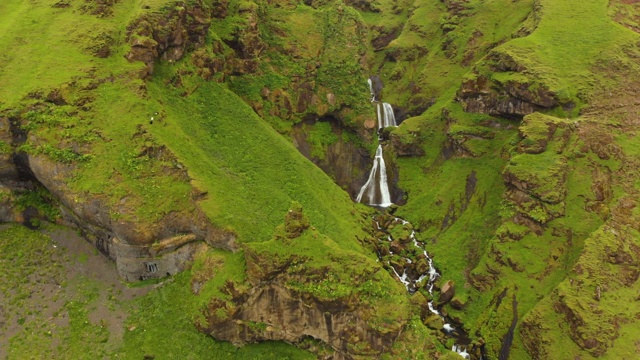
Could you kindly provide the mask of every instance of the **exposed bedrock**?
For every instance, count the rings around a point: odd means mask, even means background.
[[[107,256],[116,262],[119,275],[129,281],[166,276],[184,270],[189,264],[194,253],[207,245],[232,250],[236,248],[235,235],[213,227],[195,203],[191,210],[166,214],[158,221],[151,223],[137,221],[135,217],[125,217],[119,215],[132,214],[134,209],[127,203],[126,198],[115,204],[98,194],[87,194],[70,189],[67,181],[74,177],[75,165],[57,162],[42,154],[28,154],[17,150],[19,145],[23,144],[28,134],[20,128],[20,118],[1,117],[0,122],[0,137],[9,148],[0,158],[1,171],[0,180],[1,189],[8,194],[12,192],[21,193],[41,186],[47,190],[57,202],[54,206],[59,208],[66,224],[80,229],[85,237]],[[14,209],[9,197],[4,197],[0,213],[0,217],[6,221],[23,221],[26,217],[38,217],[38,213],[28,209],[31,213],[20,214]]]
[[[232,302],[213,301],[206,310],[207,324],[200,329],[220,340],[230,341],[237,346],[267,340],[276,340],[297,343],[308,337],[320,340],[328,345],[336,351],[335,359],[370,358],[390,348],[401,331],[401,326],[380,331],[371,327],[364,318],[365,314],[361,307],[350,306],[347,301],[322,301],[314,298],[308,294],[295,292],[280,283],[279,279],[271,283],[254,287],[245,292],[236,290],[231,283],[226,287],[233,296]],[[216,315],[222,308],[228,316],[221,317]]]
[[[125,201],[117,205],[110,204],[99,196],[82,194],[69,189],[65,180],[72,177],[74,167],[52,161],[45,156],[28,156],[28,163],[35,180],[49,190],[59,202],[65,220],[72,225],[83,230],[85,236],[101,251],[116,262],[119,275],[129,281],[166,276],[184,270],[189,263],[194,253],[206,243],[212,246],[235,250],[235,236],[213,227],[203,213],[196,208],[190,212],[166,214],[162,219],[151,224],[140,223],[133,219],[114,218],[113,214],[130,212]]]
[[[502,83],[493,82],[482,75],[476,78],[463,82],[461,87],[457,94],[457,100],[462,103],[465,111],[475,113],[483,113],[492,115],[519,118],[532,113],[557,106],[558,102],[555,94],[543,86],[534,86],[534,84],[509,81]]]
[[[127,26],[127,40],[131,46],[130,51],[124,56],[130,61],[143,61],[147,68],[139,76],[145,77],[153,73],[154,61],[159,58],[172,62],[181,59],[185,52],[203,45],[211,22],[211,14],[206,11],[201,1],[197,1],[189,6],[177,6],[172,10],[166,13],[154,13],[142,16]]]

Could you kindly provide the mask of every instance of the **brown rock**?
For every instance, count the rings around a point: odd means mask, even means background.
[[[456,96],[457,100],[462,103],[465,111],[475,113],[483,113],[502,116],[514,116],[521,117],[534,112],[553,107],[558,105],[555,94],[542,85],[509,81],[504,84],[497,84],[482,76],[478,76],[477,78],[468,80],[463,83]]]
[[[442,304],[449,302],[454,297],[455,293],[454,283],[451,279],[442,286],[439,298],[438,297],[438,301],[441,305]]]
[[[458,310],[462,310],[465,306],[467,304],[460,299],[461,298],[455,297],[451,300],[451,302],[450,303],[452,307]]]
[[[138,221],[134,218],[114,220],[110,214],[131,212],[136,210],[127,206],[126,198],[117,205],[108,205],[107,200],[98,195],[92,195],[89,199],[69,188],[66,181],[74,170],[74,166],[55,162],[42,155],[33,155],[28,157],[27,163],[33,175],[60,203],[63,217],[68,225],[80,228],[83,234],[102,252],[115,261],[120,276],[129,281],[152,277],[161,277],[181,271],[189,265],[189,260],[204,242],[212,246],[232,250],[236,248],[235,235],[213,227],[205,215],[195,206],[192,212],[179,213],[175,212],[167,214],[160,220],[151,224]]]
[[[284,341],[296,343],[306,337],[312,337],[325,343],[336,351],[337,358],[352,358],[356,356],[373,356],[390,347],[403,325],[401,322],[386,324],[384,330],[378,330],[366,322],[365,309],[349,307],[346,302],[334,301],[325,302],[307,295],[301,296],[282,285],[277,280],[271,283],[256,287],[239,297],[241,301],[231,305],[222,301],[212,301],[204,313],[206,320],[196,325],[200,330],[209,334],[218,339],[230,342],[238,346],[265,340]],[[223,312],[227,316],[217,316]]]
[[[376,120],[372,119],[366,119],[363,124],[366,129],[372,129],[376,127]]]
[[[128,39],[131,49],[125,56],[129,61],[143,61],[148,69],[147,75],[153,73],[153,62],[159,58],[171,62],[180,60],[188,47],[197,48],[203,44],[211,21],[197,2],[183,7],[177,7],[166,13],[153,13],[141,17],[128,26]]]

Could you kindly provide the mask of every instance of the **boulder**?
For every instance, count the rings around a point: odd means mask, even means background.
[[[451,280],[449,280],[442,286],[439,298],[438,299],[438,303],[443,304],[448,302],[452,300],[455,294],[454,282]]]

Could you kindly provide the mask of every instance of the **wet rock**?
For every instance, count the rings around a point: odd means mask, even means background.
[[[443,328],[444,324],[444,322],[441,316],[431,313],[431,315],[424,319],[423,323],[429,328],[435,330],[439,330]]]
[[[404,248],[404,246],[397,240],[395,240],[390,243],[390,250],[395,254],[399,254]]]
[[[297,86],[296,92],[298,95],[298,99],[296,107],[296,112],[301,113],[306,112],[308,108],[312,103],[314,92],[314,83],[302,83]],[[335,105],[336,101],[334,94],[327,94],[327,100],[330,105]]]
[[[416,272],[416,273],[421,274],[427,273],[429,270],[429,266],[427,261],[426,258],[423,257],[418,260],[418,261],[414,263],[414,268]]]
[[[382,99],[383,93],[382,93],[384,85],[382,81],[378,75],[374,75],[370,77],[371,83],[371,87],[373,91],[374,97],[373,95],[373,100],[377,101],[381,101]]]

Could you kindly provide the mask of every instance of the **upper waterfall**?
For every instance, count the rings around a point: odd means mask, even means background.
[[[371,102],[374,102],[376,99],[375,92],[373,87],[373,83],[370,77],[368,80],[369,89],[370,89],[371,98]]]
[[[394,112],[392,106],[388,103],[377,103],[378,113],[378,128],[380,129],[391,126],[397,126]],[[380,110],[382,107],[382,113]]]

